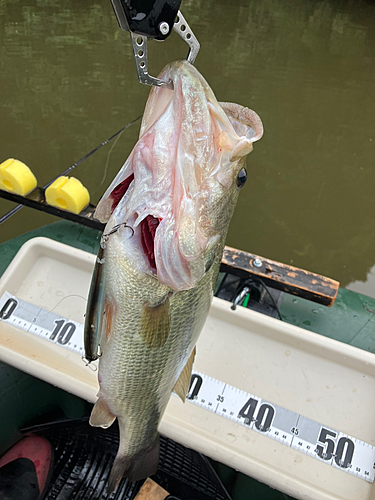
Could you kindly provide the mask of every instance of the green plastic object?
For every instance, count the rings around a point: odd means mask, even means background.
[[[210,461],[224,486],[233,499],[234,500],[294,500],[293,498],[277,490],[271,488],[265,484],[260,482],[225,465],[212,460]]]
[[[0,452],[15,441],[19,435],[19,429],[31,422],[46,419],[47,415],[64,415],[68,418],[78,418],[89,414],[91,405],[78,398],[14,368],[0,363]],[[337,299],[330,309],[284,293],[280,309],[283,320],[289,323],[370,352],[375,352],[375,299],[340,288]],[[34,237],[43,236],[83,250],[95,254],[99,247],[101,232],[67,221],[59,221],[26,233],[0,245],[0,274],[1,276],[23,243]],[[216,471],[234,500],[292,500],[292,498],[222,464],[214,463]]]
[[[25,373],[4,363],[0,363],[0,455],[11,445],[18,440],[20,436],[19,429],[34,423],[39,423],[45,420],[47,416],[51,419],[62,418],[77,419],[88,415],[91,408],[90,404],[79,398]]]
[[[340,288],[335,302],[331,308],[317,305],[303,299],[294,297],[285,293],[280,309],[283,319],[289,323],[306,329],[333,339],[373,353],[375,352],[375,299],[347,290]]]
[[[72,223],[68,221],[59,221],[49,225],[33,230],[17,237],[4,243],[0,244],[0,277],[12,260],[22,245],[31,238],[40,237],[46,237],[88,252],[96,254],[99,247],[101,232],[81,225],[76,223]]]
[[[244,306],[242,307],[247,307],[248,305],[249,300],[250,298],[250,294],[248,294],[245,298],[242,305]]]
[[[292,497],[282,493],[277,490],[271,488],[264,484],[245,475],[241,473],[237,473],[234,486],[231,493],[233,500],[249,500],[253,499],[258,500],[293,500]]]
[[[90,415],[92,405],[81,399],[6,364],[0,362],[0,454],[20,437],[19,429],[32,424],[40,423],[48,419],[64,418],[75,419]],[[63,221],[59,222],[32,231],[0,245],[0,276],[5,270],[22,245],[31,238],[42,236],[50,238],[90,252],[96,253],[99,244],[100,232],[75,224]]]

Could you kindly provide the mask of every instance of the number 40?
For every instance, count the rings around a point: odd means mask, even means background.
[[[272,423],[275,414],[275,410],[270,404],[264,403],[259,407],[256,418],[254,418],[254,414],[257,407],[259,401],[251,397],[240,410],[238,416],[244,418],[244,423],[249,426],[254,419],[255,421],[255,426],[259,431],[264,432],[268,431]]]

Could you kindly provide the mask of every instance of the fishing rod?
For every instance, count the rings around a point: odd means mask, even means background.
[[[39,194],[44,192],[55,180],[62,176],[66,175],[73,170],[84,161],[92,155],[110,142],[116,137],[138,121],[144,115],[140,115],[132,121],[118,131],[76,162],[50,181],[42,188],[36,188],[39,192]],[[41,200],[30,199],[17,195],[8,196],[11,194],[4,191],[0,190],[0,196],[7,199],[11,201],[20,201],[20,204],[18,205],[0,218],[0,225],[4,222],[19,211],[26,205],[32,208],[38,208],[34,203],[41,203]],[[54,211],[44,209],[51,213]],[[53,213],[53,215],[58,215],[57,213]]]

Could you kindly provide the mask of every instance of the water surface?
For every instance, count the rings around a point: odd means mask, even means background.
[[[201,44],[196,64],[220,100],[237,102],[256,110],[264,122],[265,134],[248,159],[248,181],[241,195],[227,241],[232,246],[329,276],[352,288],[375,297],[375,175],[374,154],[375,140],[374,117],[375,87],[375,6],[371,1],[343,0],[264,0],[257,2],[246,0],[183,0],[181,9]],[[138,84],[128,35],[119,29],[109,1],[37,0],[0,0],[0,88],[1,92],[0,162],[14,156],[29,165],[42,186],[142,112],[149,88]],[[97,201],[121,166],[136,141],[138,130],[136,126],[125,132],[114,146],[107,146],[81,165],[74,173],[89,189],[93,202]],[[149,42],[150,73],[156,76],[165,64],[186,55],[188,47],[173,34],[165,43]],[[0,240],[4,241],[28,230],[56,220],[51,216],[25,208],[0,227]],[[14,205],[0,199],[0,214],[4,213]]]

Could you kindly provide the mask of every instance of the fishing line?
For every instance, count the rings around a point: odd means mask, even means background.
[[[254,278],[252,279],[256,282],[257,280],[263,287],[269,296],[273,305],[277,312],[280,320],[283,321],[280,311],[268,287],[265,283],[261,278]]]
[[[99,185],[99,187],[104,183],[107,173],[107,172],[109,161],[110,156],[114,148],[121,137],[121,136],[124,131],[125,130],[122,130],[111,147],[109,153],[108,152],[106,163],[104,169],[104,173],[101,181]]]
[[[86,303],[87,301],[88,300],[84,297],[80,295],[76,294],[71,294],[62,298],[53,308],[42,315],[39,314],[40,310],[37,314],[36,317],[42,318],[47,316],[51,313],[65,300],[72,297],[77,297],[83,299]]]
[[[138,121],[144,115],[140,115],[132,121],[118,131],[91,151],[53,179],[44,186],[43,185],[43,189],[47,189],[55,180],[62,176],[65,176],[93,154],[99,150],[111,141],[120,134]],[[0,225],[7,220],[16,213],[23,208],[23,204],[18,205],[0,218]]]

